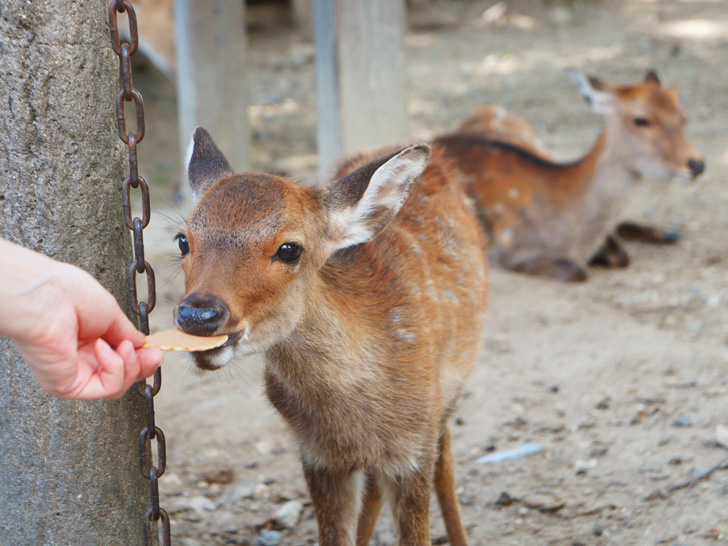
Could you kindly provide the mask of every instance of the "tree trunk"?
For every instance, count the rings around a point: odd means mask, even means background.
[[[121,191],[126,155],[115,129],[115,99],[118,86],[118,63],[109,43],[106,0],[55,1],[51,0],[0,0],[0,202],[0,236],[65,262],[74,263],[92,274],[121,301],[130,314],[125,277],[131,256],[129,232],[123,224]],[[118,401],[80,402],[57,400],[43,393],[9,340],[0,338],[0,543],[5,546],[40,545],[131,545],[143,543],[143,516],[148,504],[148,484],[139,472],[138,435],[143,425],[143,399],[133,391]]]

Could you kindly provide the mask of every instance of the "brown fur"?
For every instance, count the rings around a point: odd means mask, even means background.
[[[453,545],[466,545],[455,489],[454,469],[446,423],[478,354],[486,305],[487,269],[484,240],[472,205],[444,155],[437,149],[396,216],[370,241],[330,253],[330,240],[336,237],[337,225],[329,209],[362,197],[357,185],[376,168],[368,166],[326,189],[301,187],[282,178],[244,174],[226,177],[209,187],[183,227],[191,249],[183,261],[188,303],[201,294],[211,294],[225,304],[228,313],[216,331],[238,336],[248,326],[251,339],[266,356],[265,391],[300,443],[304,471],[318,519],[321,546],[369,544],[384,498],[391,499],[402,545],[430,545],[429,510],[431,490],[435,484]],[[293,239],[305,248],[299,263],[291,266],[271,259],[280,245]],[[199,367],[211,369],[218,367],[223,349],[195,355]],[[374,155],[342,166],[340,177],[369,161]],[[387,216],[376,210],[372,214],[374,224]],[[333,195],[334,187],[348,188]]]
[[[534,129],[524,120],[491,107],[478,110],[464,122],[458,132],[436,139],[435,144],[443,147],[447,156],[455,160],[466,188],[477,204],[480,218],[489,236],[489,255],[491,262],[507,269],[572,281],[586,280],[585,266],[590,262],[608,266],[625,267],[630,260],[620,241],[617,219],[628,198],[635,180],[640,176],[664,178],[698,176],[690,162],[704,163],[682,131],[686,120],[674,91],[661,86],[652,72],[644,81],[631,86],[614,86],[590,78],[596,98],[605,101],[598,106],[606,109],[606,127],[589,153],[574,163],[555,163],[541,147]],[[630,224],[623,231],[633,238],[653,242],[675,242],[677,235],[663,230]],[[638,126],[638,118],[648,121],[648,126]]]
[[[525,120],[508,112],[502,107],[498,105],[488,105],[477,109],[464,120],[456,130],[457,134],[475,134],[490,140],[509,143],[517,146],[537,156],[547,159],[551,159],[535,129]]]

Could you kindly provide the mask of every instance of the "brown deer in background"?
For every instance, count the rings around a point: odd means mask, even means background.
[[[612,85],[572,70],[570,74],[593,110],[605,116],[606,126],[591,151],[580,160],[570,163],[556,163],[550,157],[527,122],[496,107],[483,107],[464,122],[456,133],[435,139],[434,145],[444,148],[445,155],[455,160],[468,193],[475,199],[482,223],[489,237],[489,256],[491,263],[507,269],[569,281],[584,281],[587,277],[585,266],[589,263],[626,268],[630,259],[621,240],[640,240],[656,243],[674,243],[679,237],[678,233],[632,223],[616,224],[637,179],[643,177],[662,179],[696,177],[704,171],[704,161],[684,135],[686,119],[674,90],[663,87],[655,73],[651,70],[642,82],[629,86]]]
[[[368,546],[385,497],[392,502],[401,545],[430,545],[429,512],[431,489],[435,488],[452,546],[463,546],[466,540],[455,489],[455,476],[447,422],[479,351],[487,296],[487,267],[484,235],[471,202],[441,152],[419,144],[386,156],[359,157],[344,165],[341,177],[325,188],[303,187],[285,178],[260,174],[234,174],[206,130],[196,130],[188,168],[189,180],[198,202],[178,234],[187,293],[175,310],[175,321],[183,331],[198,335],[230,335],[223,348],[192,354],[199,368],[214,370],[226,364],[236,355],[264,353],[266,394],[283,417],[299,443],[304,472],[316,513],[322,546]]]

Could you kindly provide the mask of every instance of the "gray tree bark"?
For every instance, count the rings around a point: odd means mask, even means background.
[[[125,151],[116,134],[114,109],[118,74],[117,61],[109,42],[106,0],[0,0],[0,195],[0,236],[52,257],[78,265],[98,278],[120,301],[131,317],[125,281],[126,268],[131,261],[130,237],[123,223],[120,187],[124,177]],[[132,391],[118,401],[81,402],[63,401],[44,395],[9,340],[0,339],[0,546],[130,545],[143,543],[143,516],[148,504],[148,485],[138,470],[138,434],[143,425],[143,400]]]

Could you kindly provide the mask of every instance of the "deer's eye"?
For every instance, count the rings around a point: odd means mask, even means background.
[[[651,125],[651,123],[647,118],[639,117],[634,117],[633,122],[636,126],[641,127],[646,127],[650,125]]]
[[[276,254],[277,258],[284,263],[292,265],[297,263],[300,259],[303,249],[302,247],[294,243],[284,243],[278,250]]]
[[[183,256],[189,253],[189,245],[187,237],[180,233],[175,236],[175,238],[178,242],[179,247],[181,252]]]

